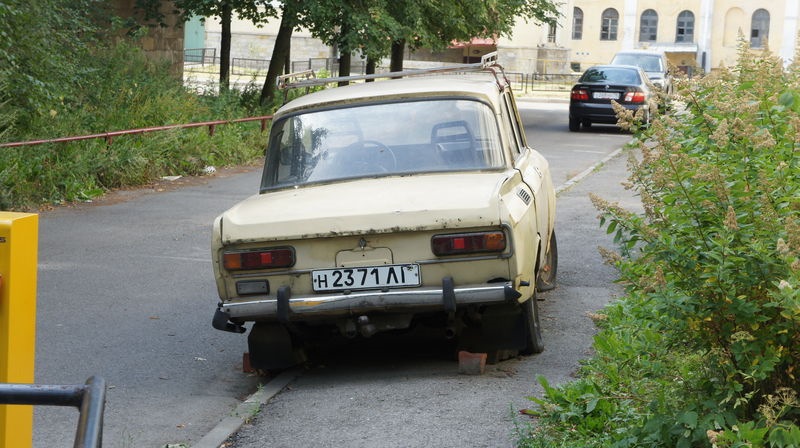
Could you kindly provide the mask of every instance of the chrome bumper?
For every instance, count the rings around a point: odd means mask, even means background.
[[[285,286],[278,289],[277,298],[246,300],[239,299],[232,301],[220,303],[214,319],[214,327],[221,330],[241,332],[240,323],[257,320],[275,320],[286,323],[307,318],[351,316],[377,312],[402,312],[437,311],[454,312],[458,305],[503,303],[517,300],[521,295],[510,282],[474,285],[465,285],[454,288],[452,278],[443,278],[442,287],[430,287],[381,291],[357,291],[346,293],[292,297],[290,288]],[[228,321],[237,323],[231,325]]]

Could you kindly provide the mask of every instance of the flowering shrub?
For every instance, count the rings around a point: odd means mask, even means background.
[[[800,368],[800,67],[784,68],[780,59],[743,52],[740,63],[734,70],[722,70],[691,84],[682,92],[686,105],[685,111],[665,116],[637,134],[636,151],[630,152],[630,181],[627,186],[641,195],[645,216],[636,216],[596,197],[592,200],[601,211],[609,233],[615,233],[626,257],[617,263],[633,300],[644,300],[651,305],[655,324],[665,336],[665,343],[690,349],[705,356],[707,376],[696,385],[708,396],[698,398],[694,412],[714,412],[732,417],[715,419],[711,427],[694,427],[723,446],[735,431],[722,431],[734,421],[753,421],[752,426],[764,428],[763,440],[781,440],[800,419],[798,396]],[[793,435],[800,437],[795,425]]]
[[[603,250],[604,257],[618,267],[627,295],[606,308],[596,321],[601,328],[594,342],[595,355],[583,365],[579,381],[552,388],[542,379],[544,398],[531,398],[540,408],[523,412],[540,417],[537,429],[521,435],[519,446],[647,447],[800,447],[800,163],[800,66],[784,67],[780,59],[743,52],[738,66],[689,82],[684,79],[672,112],[643,127],[630,115],[619,115],[635,133],[629,156],[629,188],[641,197],[644,213],[640,216],[595,196],[591,200],[601,212],[601,224],[619,245],[619,253]]]

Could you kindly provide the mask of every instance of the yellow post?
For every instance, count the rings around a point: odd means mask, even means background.
[[[34,384],[35,329],[36,317],[36,283],[38,248],[38,215],[7,212],[0,212],[0,383]],[[0,405],[0,448],[32,447],[33,407],[25,405]]]

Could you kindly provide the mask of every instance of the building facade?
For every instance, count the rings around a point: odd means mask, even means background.
[[[574,67],[609,62],[616,51],[640,48],[659,49],[665,51],[671,63],[688,72],[700,70],[706,72],[724,66],[733,66],[737,60],[740,42],[747,42],[754,51],[769,50],[788,62],[794,59],[797,40],[799,0],[672,0],[668,2],[656,0],[569,0],[563,4],[565,16],[560,43],[570,48],[569,58]]]
[[[780,56],[788,63],[794,59],[798,33],[800,29],[800,0],[562,0],[560,6],[562,15],[556,24],[536,24],[519,20],[514,29],[512,36],[455,44],[445,51],[435,53],[422,50],[406,53],[406,67],[413,68],[439,63],[472,62],[492,51],[497,51],[499,59],[507,71],[542,74],[579,72],[594,64],[608,63],[617,51],[644,48],[664,50],[672,64],[689,73],[706,72],[724,66],[733,66],[737,60],[740,42],[748,42],[753,51],[769,50]],[[232,58],[269,59],[277,30],[278,20],[259,28],[246,21],[233,20]],[[338,51],[324,45],[303,29],[293,34],[291,59],[298,62],[301,69],[304,61],[338,58]],[[220,38],[219,20],[210,17],[203,25],[204,46],[218,49]],[[187,24],[187,33],[197,31]]]

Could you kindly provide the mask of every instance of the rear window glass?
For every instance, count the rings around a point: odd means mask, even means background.
[[[637,66],[648,72],[662,72],[667,70],[662,65],[662,60],[660,56],[654,55],[621,54],[617,54],[613,60],[613,64],[622,65],[630,65]]]
[[[488,105],[478,101],[457,99],[430,100],[361,105],[307,112],[287,117],[276,122],[272,127],[265,168],[262,180],[262,190],[291,187],[318,182],[327,182],[364,177],[416,174],[430,172],[496,169],[504,166],[503,152],[495,115]]]
[[[587,70],[582,76],[579,81],[582,82],[599,82],[623,84],[640,84],[641,82],[639,75],[634,69],[627,68],[602,67],[604,68],[592,68]]]

